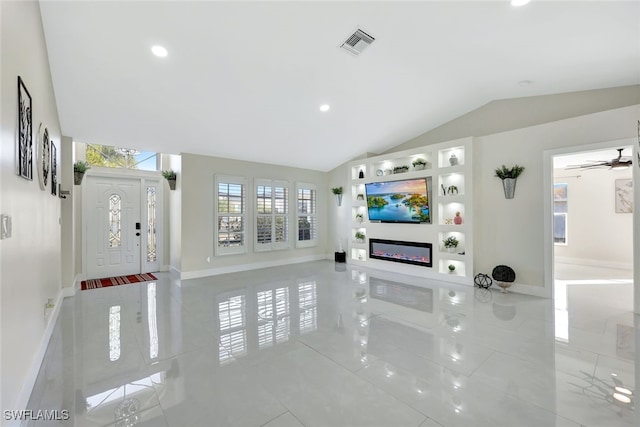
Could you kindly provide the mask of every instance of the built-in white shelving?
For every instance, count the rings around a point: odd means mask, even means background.
[[[472,137],[353,161],[349,165],[349,188],[347,201],[349,205],[351,235],[348,241],[348,263],[416,275],[438,278],[458,283],[473,284],[473,248],[472,163]],[[371,222],[368,218],[365,183],[392,181],[422,177],[429,178],[429,187],[431,223],[411,224]],[[425,243],[432,243],[432,268],[369,258],[369,238]],[[454,252],[449,252],[443,245],[443,240],[454,235],[460,243]],[[362,242],[355,238],[357,231],[367,236]],[[418,159],[424,160],[426,166],[412,165]],[[457,224],[455,218],[458,211],[461,218],[461,224]],[[455,270],[450,273],[448,265],[455,265]]]

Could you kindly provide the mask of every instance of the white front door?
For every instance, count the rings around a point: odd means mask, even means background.
[[[132,179],[90,176],[86,176],[85,206],[84,213],[87,217],[85,222],[87,279],[91,279],[134,274],[142,273],[141,258],[142,219],[141,214],[141,183],[139,179]]]

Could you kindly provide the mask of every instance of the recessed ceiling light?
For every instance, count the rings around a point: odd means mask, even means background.
[[[523,80],[518,82],[518,85],[523,86],[527,86],[532,84],[533,82],[529,80]]]
[[[613,393],[613,398],[620,402],[628,404],[629,403],[631,403],[631,398],[625,395],[618,393]]]
[[[152,52],[155,56],[160,57],[165,57],[169,54],[168,53],[167,49],[162,46],[158,45],[154,45],[151,49]]]
[[[531,1],[529,0],[511,0],[511,5],[515,7],[523,6],[529,3]]]
[[[330,106],[328,104],[324,104],[320,106],[320,111],[322,112],[326,112],[330,110]]]
[[[634,394],[628,389],[624,387],[619,386],[615,386],[617,387],[614,387],[615,391],[620,393],[630,395],[630,396]]]

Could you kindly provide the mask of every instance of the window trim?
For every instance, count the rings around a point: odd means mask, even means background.
[[[247,180],[242,177],[222,175],[215,175],[214,182],[214,243],[213,241],[215,255],[226,255],[243,254],[247,252],[248,232],[249,230],[247,220]],[[219,242],[219,229],[218,225],[220,216],[238,216],[242,217],[243,227],[242,231],[243,239],[241,246],[220,247]],[[219,185],[224,183],[229,184],[241,185],[243,194],[242,199],[242,213],[219,212]]]
[[[295,186],[295,244],[296,248],[306,248],[318,246],[318,193],[317,186],[313,184],[301,182],[297,182]],[[311,216],[315,218],[314,238],[307,240],[299,240],[299,219],[300,215]],[[315,194],[315,209],[312,214],[304,213],[299,211],[299,190],[304,189],[312,190]]]
[[[291,192],[289,182],[280,180],[258,179],[254,179],[254,185],[253,192],[254,212],[253,216],[254,220],[254,237],[253,239],[255,252],[262,252],[276,250],[285,250],[290,248],[290,234],[291,212],[290,204],[291,204],[290,194]],[[257,201],[258,197],[257,191],[259,186],[271,187],[272,212],[269,214],[262,214],[258,212],[258,205]],[[258,216],[270,217],[272,219],[271,223],[272,241],[268,243],[262,243],[258,242]],[[286,212],[283,214],[276,214],[274,209],[275,205],[276,195],[275,188],[285,188],[286,194],[286,199],[285,204]],[[285,227],[286,239],[284,242],[276,242],[272,239],[275,237],[276,217],[284,216],[287,222]]]

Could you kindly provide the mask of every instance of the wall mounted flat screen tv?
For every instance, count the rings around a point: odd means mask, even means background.
[[[398,223],[431,223],[430,190],[430,177],[383,182],[366,183],[365,186],[369,221],[375,222]]]

